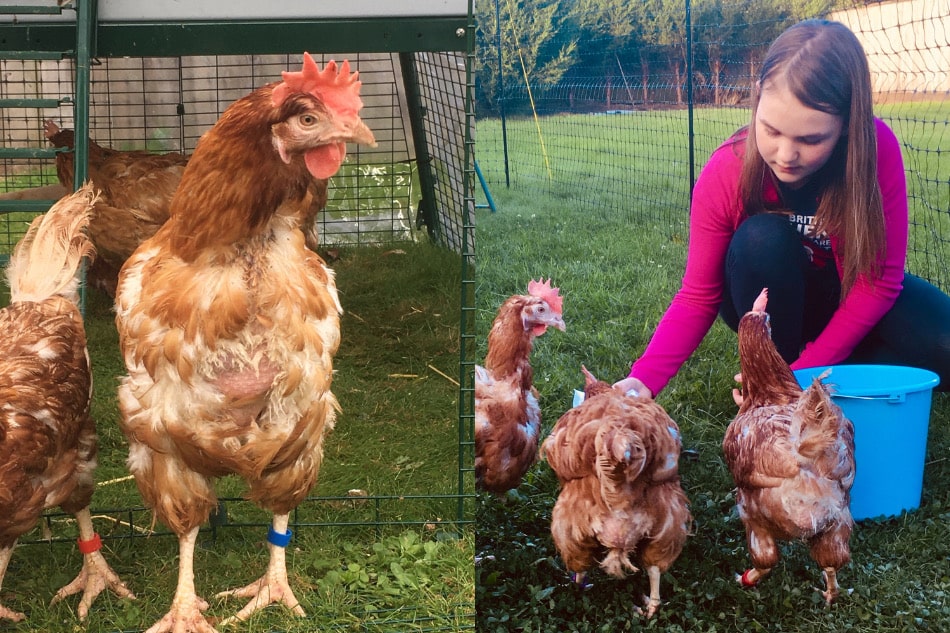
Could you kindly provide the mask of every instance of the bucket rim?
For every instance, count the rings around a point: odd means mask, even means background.
[[[834,365],[818,366],[793,370],[794,375],[799,381],[806,380],[810,383],[812,377],[819,375],[830,369],[831,373],[821,381],[826,384],[831,384],[837,387],[835,394],[861,396],[879,396],[932,390],[940,384],[940,377],[933,371],[917,367],[898,365],[872,364],[840,364]],[[919,374],[905,383],[899,380],[892,381],[885,387],[874,385],[865,387],[849,385],[842,386],[834,380],[836,370],[840,373],[866,371],[885,371],[898,372],[906,376],[913,373]]]

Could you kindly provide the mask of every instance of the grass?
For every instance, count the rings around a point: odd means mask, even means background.
[[[535,211],[560,203],[578,207],[599,220],[606,213],[640,223],[687,218],[690,189],[688,114],[686,110],[651,110],[612,115],[586,114],[549,116],[538,119],[515,118],[507,120],[503,135],[508,140],[508,177],[522,195],[539,196]],[[889,123],[903,144],[910,206],[909,269],[946,288],[950,288],[950,274],[945,263],[950,257],[950,220],[946,212],[950,204],[950,163],[944,157],[949,142],[947,123],[950,119],[950,99],[928,101],[900,102],[877,106],[876,113]],[[749,121],[747,108],[709,108],[694,110],[695,171],[696,175],[710,153],[730,134]],[[478,120],[477,159],[493,193],[506,185],[501,122],[497,119]]]
[[[268,608],[235,631],[455,631],[472,626],[474,530],[458,523],[458,464],[459,256],[426,243],[406,243],[394,248],[341,247],[334,267],[345,312],[333,386],[343,411],[327,441],[324,465],[312,498],[299,507],[288,557],[291,581],[309,616],[298,620],[281,607]],[[101,595],[84,626],[75,617],[75,599],[49,607],[51,595],[74,576],[82,563],[73,542],[76,534],[72,519],[53,512],[45,519],[54,539],[47,544],[39,527],[20,540],[0,595],[2,604],[29,614],[22,625],[0,624],[0,631],[139,631],[151,625],[169,606],[177,577],[177,541],[159,524],[147,539],[151,518],[125,468],[126,444],[118,427],[115,387],[123,369],[109,299],[92,290],[87,295],[86,325],[95,381],[93,408],[100,436],[99,485],[92,503],[97,529],[103,535],[107,559],[138,596],[133,603]],[[226,499],[226,514],[204,530],[195,561],[198,593],[210,599],[216,592],[244,584],[261,575],[266,565],[265,537],[269,516],[240,498],[244,485],[233,477],[219,480],[218,493]],[[211,616],[226,617],[244,605],[239,601],[211,600]],[[366,500],[346,497],[351,488],[366,491]]]
[[[944,631],[950,618],[950,395],[935,393],[927,451],[923,497],[920,509],[894,518],[860,521],[851,540],[852,562],[838,574],[845,593],[834,607],[826,609],[816,588],[821,586],[820,572],[801,543],[785,544],[781,564],[756,590],[742,590],[733,578],[749,565],[744,532],[734,509],[733,483],[722,458],[721,438],[736,409],[731,397],[732,378],[738,369],[735,335],[718,321],[697,351],[657,399],[681,427],[686,450],[679,467],[695,521],[684,551],[661,582],[663,605],[653,620],[643,621],[631,611],[649,587],[643,572],[619,581],[595,570],[593,591],[577,592],[570,584],[550,536],[550,515],[557,493],[557,481],[545,462],[534,466],[517,492],[502,500],[480,494],[477,501],[476,572],[477,629],[486,632],[609,632],[634,630],[683,631],[857,632]],[[679,283],[686,255],[687,217],[654,209],[627,210],[579,205],[556,190],[549,194],[530,186],[492,187],[499,212],[478,211],[477,331],[481,358],[484,354],[484,337],[500,302],[512,293],[523,292],[528,279],[550,276],[564,297],[565,332],[551,331],[536,341],[532,361],[542,409],[542,438],[571,404],[572,390],[582,385],[581,363],[609,382],[625,376],[633,359],[642,351]],[[648,176],[637,174],[637,184],[648,190],[663,188]]]

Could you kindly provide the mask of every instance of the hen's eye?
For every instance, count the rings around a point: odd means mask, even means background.
[[[317,119],[315,116],[308,114],[304,114],[299,117],[300,123],[305,126],[311,126],[317,124]]]

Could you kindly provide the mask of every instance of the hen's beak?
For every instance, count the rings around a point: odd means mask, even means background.
[[[522,322],[524,329],[533,331],[536,336],[543,334],[548,327],[556,328],[562,331],[566,331],[566,327],[562,317],[553,313],[552,311],[549,311],[538,319],[537,315],[530,317],[522,315]]]
[[[566,331],[566,325],[561,315],[557,315],[552,312],[549,312],[542,317],[533,321],[535,327],[543,327],[545,328],[550,327],[558,329],[562,331]]]
[[[373,133],[370,129],[361,119],[357,118],[347,131],[347,141],[376,148],[377,144]]]

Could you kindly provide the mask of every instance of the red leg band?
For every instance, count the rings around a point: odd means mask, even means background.
[[[740,582],[743,587],[753,587],[758,583],[755,581],[751,581],[748,577],[753,571],[753,569],[748,569],[741,575]]]
[[[100,536],[96,533],[94,533],[92,538],[86,541],[84,541],[77,539],[78,550],[84,555],[95,552],[101,549],[102,545]]]

